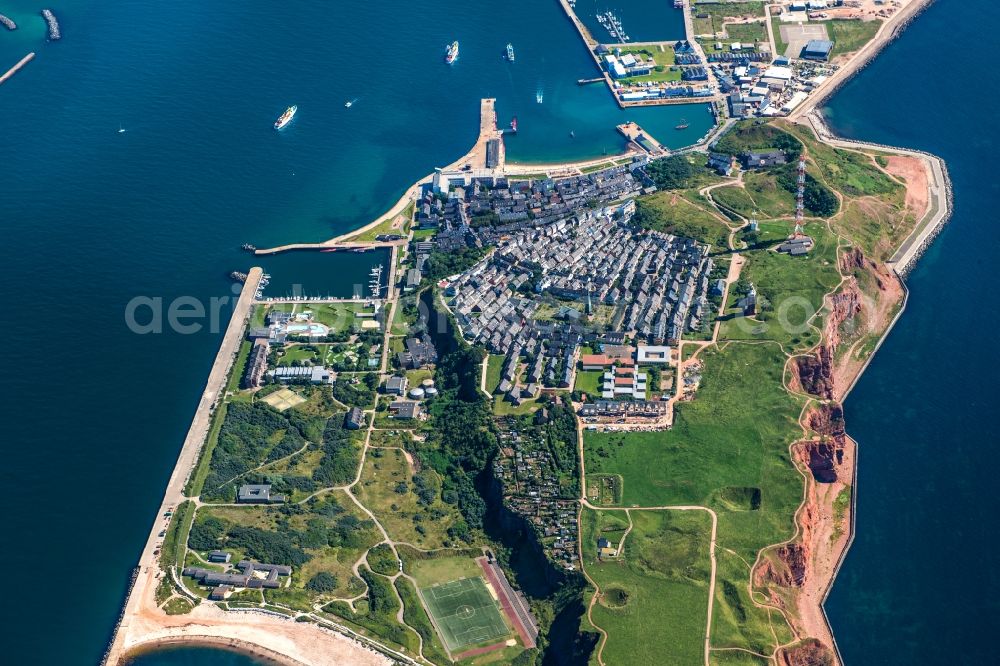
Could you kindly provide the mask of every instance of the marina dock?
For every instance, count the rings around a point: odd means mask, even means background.
[[[0,83],[1,85],[35,57],[35,53],[31,52],[23,58],[0,77]]]

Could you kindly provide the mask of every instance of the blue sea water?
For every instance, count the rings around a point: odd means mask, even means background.
[[[0,569],[6,572],[0,618],[6,640],[4,663],[91,664],[98,660],[117,616],[128,576],[147,534],[221,336],[208,327],[195,334],[135,335],[125,326],[124,307],[135,296],[209,298],[231,294],[225,274],[252,262],[237,246],[321,240],[344,232],[384,212],[413,181],[465,152],[476,136],[479,97],[494,96],[501,119],[518,115],[520,134],[507,143],[511,161],[544,162],[617,152],[623,145],[613,126],[634,119],[671,147],[694,142],[712,125],[704,106],[620,111],[604,87],[576,85],[596,69],[555,0],[511,0],[501,6],[459,1],[357,3],[112,0],[7,0],[1,9],[21,26],[15,33],[0,32],[0,70],[34,50],[38,57],[0,88],[0,119],[7,130],[0,146],[0,263],[4,275],[7,388],[0,402],[3,442]],[[989,207],[997,186],[977,179],[973,165],[991,162],[996,129],[953,106],[937,110],[906,66],[939,40],[928,15],[833,101],[834,126],[861,137],[927,148],[948,158],[956,184],[957,217],[912,277],[912,306],[847,405],[850,431],[862,441],[858,538],[830,602],[830,614],[848,663],[948,663],[924,658],[972,645],[995,613],[995,573],[983,567],[990,437],[984,414],[998,405],[982,368],[997,368],[988,337],[994,315],[977,300],[954,298],[986,278],[996,234]],[[350,290],[372,255],[317,254],[264,259],[274,294],[298,280],[322,290]],[[945,0],[931,12],[969,43],[988,41],[986,8]],[[250,663],[213,650],[180,650],[142,658],[141,663],[176,664]],[[929,61],[957,93],[971,89],[979,74],[956,66],[972,52],[958,49],[949,62]],[[52,8],[62,24],[63,40],[47,44],[38,10]],[[272,131],[273,118],[293,102],[301,111],[285,132]],[[442,64],[444,44],[460,39],[462,56],[452,68]],[[517,50],[516,64],[501,59],[508,40]],[[962,231],[987,241],[967,244]],[[682,115],[692,127],[672,130]],[[897,95],[911,112],[898,114]]]
[[[907,310],[844,405],[848,432],[859,441],[856,537],[826,607],[846,665],[997,663],[992,637],[997,627],[1000,579],[993,555],[996,545],[996,416],[1000,411],[996,382],[1000,361],[996,337],[998,316],[987,287],[994,282],[1000,228],[997,224],[998,185],[982,169],[994,160],[1000,141],[994,117],[979,113],[997,101],[997,73],[975,67],[972,53],[955,52],[947,62],[928,56],[928,50],[945,33],[954,44],[994,44],[993,30],[1000,22],[1000,9],[993,3],[938,0],[868,68],[834,97],[826,111],[834,128],[846,136],[927,150],[947,160],[954,188],[954,217],[906,281],[911,291]],[[928,96],[927,81],[938,81],[934,96]]]

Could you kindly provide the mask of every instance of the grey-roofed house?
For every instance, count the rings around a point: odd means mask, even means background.
[[[297,367],[289,366],[280,366],[269,372],[272,377],[281,382],[306,381],[313,384],[333,383],[332,372],[321,366],[301,366]]]
[[[271,491],[271,484],[245,484],[239,487],[237,498],[237,502],[242,503],[259,504],[280,503],[285,501],[285,496],[276,494],[272,496]]]
[[[235,566],[239,573],[220,573],[196,567],[187,567],[182,570],[182,575],[194,578],[202,585],[216,588],[223,599],[228,591],[227,587],[261,588],[276,589],[282,585],[278,577],[291,575],[291,566],[270,564],[242,560]],[[264,573],[264,578],[259,577],[254,573]]]
[[[231,554],[224,551],[218,550],[211,550],[208,555],[208,561],[215,563],[228,563],[231,558]]]
[[[743,162],[745,167],[749,169],[764,168],[785,164],[786,160],[784,153],[779,150],[773,150],[771,151],[764,151],[760,152],[750,151],[743,155]]]
[[[819,61],[827,61],[831,54],[834,44],[831,40],[809,40],[801,52],[800,57],[804,59]]]
[[[259,338],[255,340],[245,367],[244,375],[242,379],[242,388],[254,388],[259,387],[262,383],[264,375],[267,369],[267,359],[269,351],[269,344],[267,340]]]
[[[414,290],[419,287],[422,279],[422,272],[416,268],[412,268],[407,271],[404,286],[404,291],[409,292]]]
[[[389,405],[389,410],[392,414],[394,418],[401,419],[413,419],[418,417],[420,412],[419,405],[417,402],[407,401],[395,401]]]
[[[352,407],[347,413],[345,417],[345,428],[352,430],[357,430],[362,428],[365,424],[365,417],[363,411],[357,407]]]
[[[220,601],[225,599],[228,593],[232,591],[232,586],[228,585],[219,585],[209,592],[208,599],[214,601]]]
[[[402,395],[405,393],[407,385],[407,377],[395,375],[388,378],[386,381],[385,389],[387,394]]]

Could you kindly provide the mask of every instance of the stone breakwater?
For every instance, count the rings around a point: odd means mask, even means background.
[[[41,14],[47,23],[48,29],[48,37],[50,41],[56,41],[60,39],[61,35],[58,21],[52,11],[48,9],[42,9]]]
[[[16,23],[11,19],[4,15],[0,14],[0,23],[8,29],[12,31],[16,29],[17,27]]]

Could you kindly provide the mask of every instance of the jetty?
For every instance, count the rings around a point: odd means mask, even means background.
[[[49,41],[56,41],[61,39],[61,35],[58,21],[53,12],[48,9],[42,9],[41,14],[47,23],[48,29],[48,37]]]
[[[617,126],[617,130],[626,138],[630,145],[652,157],[660,157],[668,154],[669,150],[665,148],[654,138],[647,132],[634,122],[628,122]]]
[[[0,14],[0,23],[9,30],[12,31],[16,29],[17,27],[16,23],[10,18],[4,15]]]
[[[1,85],[35,57],[35,53],[31,52],[24,57],[16,64],[4,73],[0,78],[0,83]]]

